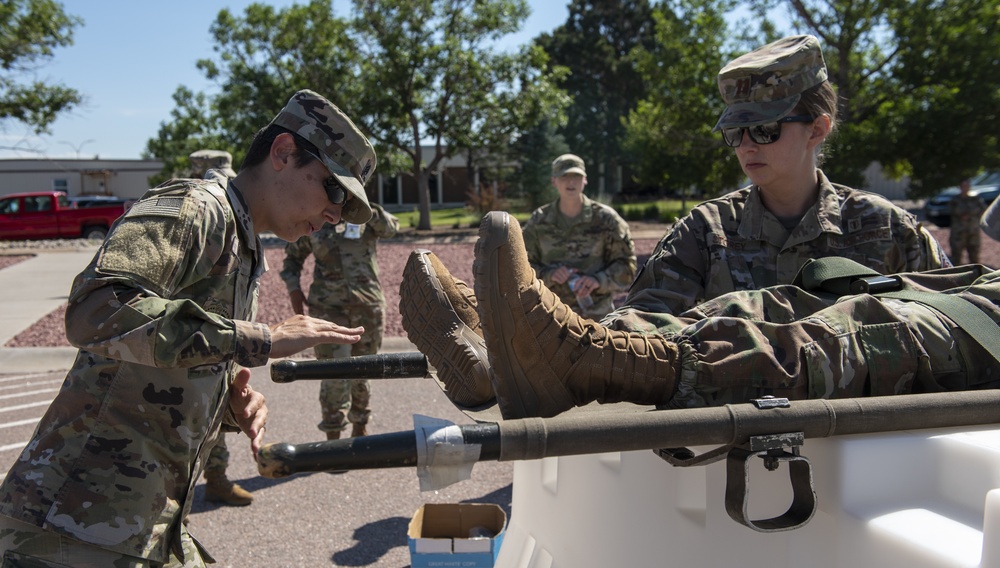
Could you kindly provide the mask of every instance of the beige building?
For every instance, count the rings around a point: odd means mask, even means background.
[[[70,159],[57,158],[37,159],[0,159],[0,196],[14,193],[34,191],[65,191],[69,196],[88,195],[106,195],[127,198],[139,198],[150,186],[149,177],[160,172],[164,163],[158,160]]]

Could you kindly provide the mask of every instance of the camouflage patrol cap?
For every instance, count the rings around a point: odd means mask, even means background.
[[[818,40],[812,35],[800,35],[781,39],[736,58],[724,67],[718,74],[718,85],[723,99],[727,106],[714,129],[755,126],[775,121],[788,115],[798,103],[802,92],[827,80],[828,74]]]
[[[310,90],[301,90],[295,93],[271,123],[285,128],[299,135],[313,144],[318,149],[321,160],[331,173],[353,197],[343,205],[342,218],[351,223],[364,224],[372,217],[371,208],[364,187],[376,169],[376,156],[372,145],[350,119],[339,108],[322,96]]]
[[[218,170],[226,176],[230,178],[236,177],[236,173],[232,168],[232,157],[229,152],[220,150],[202,149],[190,154],[189,159],[199,176],[204,176],[208,170],[213,169]]]
[[[578,174],[586,176],[585,165],[584,161],[578,156],[571,154],[563,154],[556,158],[552,164],[552,177],[558,178],[570,174]]]

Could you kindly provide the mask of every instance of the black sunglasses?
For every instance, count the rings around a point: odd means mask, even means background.
[[[335,205],[343,205],[348,198],[346,190],[333,175],[323,181],[324,188],[330,202]],[[302,150],[314,157],[318,162],[323,163],[320,157],[311,151],[303,149]]]
[[[739,147],[742,142],[744,132],[748,133],[751,140],[757,144],[765,145],[775,143],[780,137],[782,123],[797,122],[806,123],[815,121],[814,117],[807,115],[792,115],[780,119],[774,122],[748,127],[735,127],[722,129],[722,134],[725,144],[731,147]]]

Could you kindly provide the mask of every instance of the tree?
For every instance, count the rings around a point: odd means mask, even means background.
[[[163,179],[189,171],[188,154],[200,148],[224,149],[234,155],[234,164],[239,164],[254,135],[262,126],[266,125],[296,91],[307,87],[324,94],[349,115],[354,116],[353,102],[361,96],[352,88],[356,62],[354,47],[347,34],[348,21],[334,17],[329,0],[313,0],[305,5],[294,5],[279,11],[270,5],[250,4],[241,16],[226,9],[220,10],[209,30],[215,42],[216,58],[204,58],[196,63],[206,77],[218,83],[218,95],[195,93],[181,85],[173,95],[176,105],[169,120],[162,123],[157,138],[147,142],[146,156],[164,160]]]
[[[212,149],[243,152],[244,148],[236,148],[218,131],[213,118],[206,112],[210,107],[207,96],[203,93],[195,93],[183,86],[177,89],[173,95],[175,109],[171,111],[171,121],[161,122],[157,138],[148,140],[143,155],[144,159],[158,159],[165,162],[160,174],[152,177],[150,181],[155,185],[174,177],[186,177],[191,175],[191,165],[187,156],[200,149]]]
[[[553,65],[569,67],[570,73],[558,84],[572,96],[572,103],[567,111],[568,123],[561,131],[572,151],[586,160],[592,184],[602,164],[607,187],[612,190],[618,187],[617,168],[629,161],[622,148],[625,131],[622,121],[647,92],[647,86],[628,55],[636,48],[652,49],[654,34],[652,8],[647,0],[574,0],[569,4],[569,20],[550,34],[542,34],[535,42],[549,53]]]
[[[411,174],[418,180],[420,229],[431,229],[429,179],[441,161],[461,150],[480,149],[494,151],[510,144],[520,130],[559,108],[559,95],[553,86],[552,75],[539,65],[540,52],[528,48],[512,55],[496,51],[490,42],[518,30],[528,13],[525,0],[354,0],[357,17],[354,28],[361,64],[357,79],[364,94],[362,115],[366,126],[376,139],[407,157]],[[425,158],[421,146],[427,141],[434,149]]]
[[[687,197],[691,188],[699,188],[709,194],[732,188],[743,177],[733,151],[722,144],[720,136],[712,130],[724,106],[717,85],[717,73],[730,57],[723,45],[727,33],[726,14],[732,7],[731,0],[675,0],[661,3],[654,12],[655,40],[652,48],[635,50],[633,56],[648,93],[629,114],[625,122],[627,137],[625,145],[635,159],[640,178],[647,184],[668,187]]]
[[[926,195],[982,168],[1000,164],[1000,150],[995,125],[1000,117],[1000,50],[1000,0],[751,0],[759,15],[781,5],[792,10],[794,29],[817,36],[822,43],[831,78],[842,101],[839,132],[831,141],[830,158],[824,168],[831,178],[850,185],[861,185],[863,171],[874,159],[896,175],[911,175],[911,190],[916,195]]]
[[[47,60],[52,58],[56,47],[71,45],[73,28],[82,23],[81,19],[66,14],[61,4],[52,0],[5,0],[0,6],[0,120],[14,120],[30,126],[36,134],[48,132],[49,126],[59,114],[70,110],[83,102],[83,97],[75,90],[60,84],[50,83],[25,77],[32,75]]]
[[[520,175],[516,178],[527,198],[527,205],[533,209],[553,200],[558,194],[551,182],[552,164],[555,157],[571,151],[562,135],[558,133],[556,124],[549,120],[543,120],[535,127],[524,133],[517,143],[517,150],[520,157]]]

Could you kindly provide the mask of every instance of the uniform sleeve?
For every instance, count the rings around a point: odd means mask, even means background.
[[[988,207],[982,216],[980,222],[980,227],[987,235],[995,240],[1000,241],[1000,198],[993,201]]]
[[[368,226],[378,238],[391,238],[397,234],[399,227],[399,221],[396,217],[384,210],[381,206],[373,205],[372,207],[373,217],[368,221]]]
[[[159,368],[182,368],[233,361],[248,367],[266,364],[270,350],[270,333],[267,325],[238,320],[206,310],[195,298],[176,297],[179,292],[213,274],[223,256],[235,254],[227,249],[225,213],[218,201],[188,196],[172,198],[170,207],[135,207],[116,224],[92,263],[74,281],[66,314],[67,339],[76,347],[111,358]]]
[[[689,215],[676,223],[666,237],[659,243],[631,286],[624,307],[650,313],[661,313],[678,315],[705,300],[705,287],[706,275],[702,272],[709,263],[705,255],[707,230],[702,220],[697,215]]]
[[[307,235],[293,242],[287,244],[285,248],[285,257],[283,263],[283,267],[279,275],[284,282],[289,293],[297,290],[301,290],[300,278],[304,263],[312,251],[311,238]]]
[[[634,245],[628,224],[617,215],[609,219],[607,228],[604,232],[605,244],[604,248],[605,256],[603,269],[592,275],[597,279],[602,289],[613,293],[628,289],[636,275],[637,263]]]
[[[940,243],[911,213],[904,212],[896,235],[904,250],[905,258],[905,265],[896,268],[895,272],[918,272],[953,266],[951,262]]]

